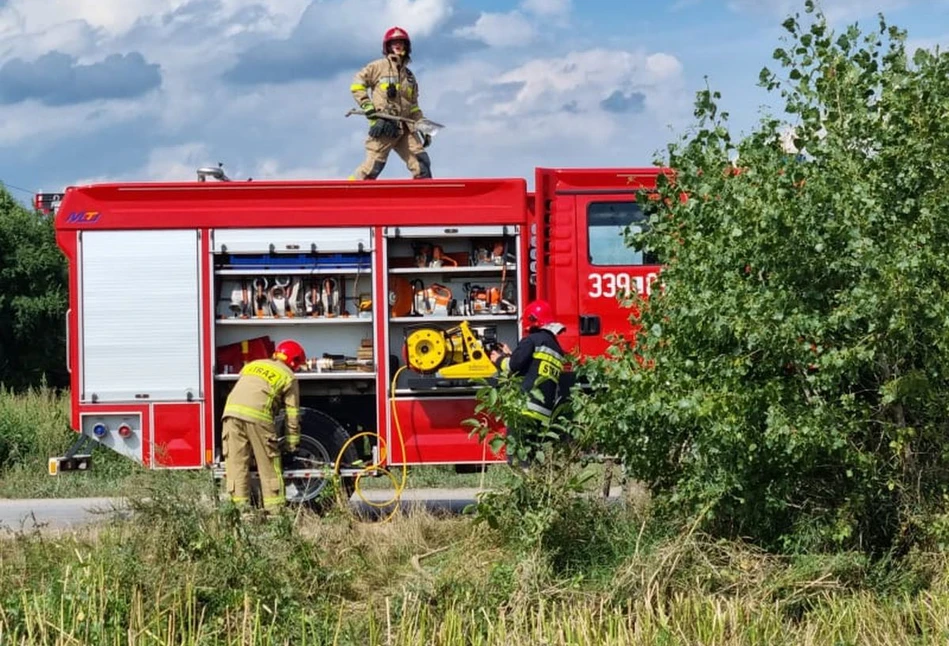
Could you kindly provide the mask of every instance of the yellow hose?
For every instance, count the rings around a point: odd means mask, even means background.
[[[395,402],[395,390],[398,377],[407,366],[400,366],[391,380],[389,403],[391,408],[402,457],[402,466],[401,481],[397,481],[395,476],[380,464],[386,460],[388,450],[385,439],[380,433],[368,431],[358,433],[347,440],[340,449],[337,455],[334,466],[334,475],[339,476],[342,459],[346,451],[353,442],[362,437],[377,437],[379,449],[378,462],[365,467],[356,474],[354,484],[354,491],[366,505],[376,508],[382,508],[390,505],[394,505],[389,514],[383,519],[382,523],[390,521],[399,509],[398,505],[407,480],[407,463],[404,440]],[[394,487],[395,493],[391,498],[381,503],[368,500],[362,493],[360,483],[363,476],[375,472],[381,473],[387,477]],[[341,505],[347,502],[341,499]],[[342,487],[338,487],[338,491],[342,491]]]

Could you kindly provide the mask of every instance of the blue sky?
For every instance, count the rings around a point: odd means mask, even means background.
[[[447,125],[430,149],[435,177],[531,176],[534,166],[633,166],[650,164],[655,153],[691,124],[692,100],[708,75],[710,86],[721,91],[735,131],[750,130],[770,97],[756,86],[758,73],[780,41],[782,18],[803,6],[803,0],[667,0],[662,2],[547,0],[0,0],[0,179],[26,202],[30,190],[59,190],[66,185],[115,180],[192,180],[196,167],[222,162],[231,178],[345,178],[362,159],[365,121],[342,116],[353,104],[348,88],[354,71],[379,54],[382,33],[394,23],[410,31],[422,105],[426,115]],[[836,28],[856,21],[872,29],[881,10],[890,22],[908,30],[912,46],[949,45],[949,0],[823,0],[822,6]],[[382,177],[409,177],[400,160],[393,155]]]

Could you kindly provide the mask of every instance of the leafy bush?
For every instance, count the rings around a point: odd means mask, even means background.
[[[47,385],[57,387],[69,384],[66,373],[64,316],[67,306],[67,275],[65,258],[56,245],[52,220],[25,209],[0,186],[0,284],[4,285],[0,293],[0,383],[15,388],[40,385],[45,378]]]
[[[504,421],[506,432],[503,436],[494,436],[491,443],[495,453],[504,447],[512,465],[510,483],[480,494],[474,509],[476,523],[483,523],[498,533],[502,541],[518,553],[540,559],[554,576],[589,576],[604,573],[608,577],[614,566],[625,558],[635,542],[634,537],[641,526],[640,517],[621,506],[609,504],[593,496],[589,483],[595,473],[588,468],[590,460],[584,449],[586,445],[586,427],[579,424],[569,405],[564,405],[547,425],[541,425],[521,415],[527,397],[521,388],[521,377],[503,374],[494,385],[479,390],[475,418],[467,421],[483,441],[494,427],[488,420],[499,419]]]
[[[787,44],[773,53],[783,72],[761,71],[761,85],[779,94],[796,122],[791,138],[797,150],[781,145],[782,123],[770,116],[740,142],[731,137],[715,91],[698,92],[695,131],[670,147],[662,165],[675,169],[674,176],[661,179],[654,199],[643,199],[651,229],[629,239],[666,259],[659,286],[642,306],[642,333],[636,349],[617,345],[616,360],[591,366],[591,380],[609,386],[577,404],[587,419],[610,419],[596,428],[598,444],[621,455],[632,473],[646,480],[668,509],[700,516],[702,528],[717,535],[748,537],[771,548],[848,547],[866,551],[903,553],[921,538],[929,514],[942,508],[949,483],[947,396],[949,392],[949,127],[949,54],[918,50],[910,62],[904,32],[879,19],[878,29],[863,35],[856,25],[836,34],[809,0],[804,13],[786,19]]]

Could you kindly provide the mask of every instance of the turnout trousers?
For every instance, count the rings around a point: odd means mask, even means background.
[[[286,504],[281,455],[277,437],[271,426],[226,416],[223,421],[222,438],[227,488],[230,498],[236,505],[245,506],[250,505],[250,460],[252,455],[255,459],[260,483],[262,503],[265,509],[279,508]]]
[[[362,164],[354,171],[350,178],[355,180],[376,179],[384,168],[390,153],[393,149],[405,163],[413,178],[420,178],[431,177],[430,161],[427,153],[416,135],[412,133],[404,132],[398,138],[386,138],[368,137],[365,143],[366,157]]]

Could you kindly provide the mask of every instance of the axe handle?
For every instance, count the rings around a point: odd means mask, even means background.
[[[399,116],[384,114],[386,113],[377,112],[372,118],[380,118],[388,120],[415,123],[415,120]],[[366,115],[362,110],[352,109],[343,116],[348,117],[354,115]]]

